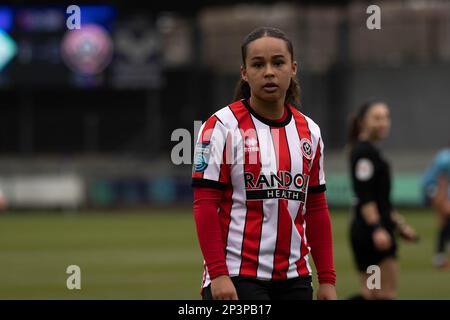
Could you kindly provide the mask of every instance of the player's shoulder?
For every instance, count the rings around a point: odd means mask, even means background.
[[[317,137],[321,137],[321,132],[320,127],[314,120],[304,113],[302,112],[294,106],[290,105],[290,109],[295,118],[303,118],[307,121],[308,127],[312,135]]]
[[[351,150],[351,156],[353,159],[358,158],[362,158],[362,157],[374,159],[378,158],[378,151],[374,145],[368,141],[357,141],[353,146]]]
[[[224,128],[229,128],[232,123],[233,123],[233,119],[231,117],[229,106],[226,106],[216,111],[212,114],[203,122],[203,126],[213,126],[211,125],[218,126]]]
[[[450,148],[446,148],[438,152],[437,156],[437,160],[438,159],[443,162],[450,162]]]
[[[211,116],[216,118],[225,128],[230,129],[234,129],[238,127],[238,121],[236,117],[236,109],[239,108],[245,108],[241,101],[239,100],[223,107],[215,112],[215,113]]]

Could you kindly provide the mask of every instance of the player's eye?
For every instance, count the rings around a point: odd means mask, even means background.
[[[274,62],[274,65],[278,67],[283,65],[284,63],[284,61],[282,60],[278,60]]]
[[[264,65],[260,62],[254,62],[252,66],[256,68],[260,68]]]

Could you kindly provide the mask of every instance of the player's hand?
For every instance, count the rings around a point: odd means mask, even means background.
[[[415,242],[419,240],[419,238],[415,230],[409,225],[405,225],[400,228],[399,233],[402,238],[408,241],[412,241]]]
[[[317,292],[317,300],[337,300],[337,297],[335,287],[334,285],[325,283],[326,284],[319,284],[319,286]]]
[[[238,298],[236,290],[232,281],[230,277],[225,275],[223,275],[216,278],[211,281],[211,292],[213,300],[238,300]]]
[[[387,231],[387,230],[381,227],[379,227],[373,232],[372,236],[374,244],[376,249],[380,251],[385,251],[392,247],[392,239],[390,235]]]

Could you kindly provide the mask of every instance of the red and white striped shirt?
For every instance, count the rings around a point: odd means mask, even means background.
[[[268,120],[255,113],[246,100],[241,100],[219,110],[202,125],[196,144],[192,177],[194,186],[212,187],[224,190],[218,211],[220,219],[223,247],[225,252],[227,268],[230,276],[248,276],[266,280],[285,279],[311,275],[311,268],[308,259],[310,248],[306,239],[305,206],[308,192],[312,193],[325,191],[325,178],[323,166],[323,151],[324,147],[318,125],[291,105],[286,106],[287,116],[280,122]],[[208,286],[211,281],[206,263],[202,287]]]

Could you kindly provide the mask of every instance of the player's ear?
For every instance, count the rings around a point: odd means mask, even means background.
[[[247,72],[245,66],[241,65],[240,70],[242,80],[246,81],[247,83],[248,81]]]
[[[296,76],[298,69],[298,63],[295,61],[293,61],[292,64],[292,75],[293,77]]]

